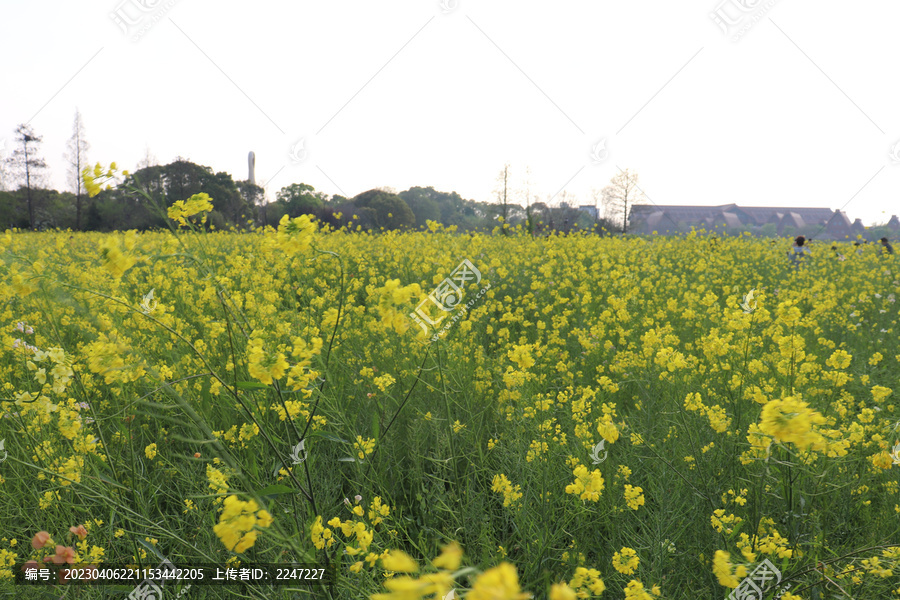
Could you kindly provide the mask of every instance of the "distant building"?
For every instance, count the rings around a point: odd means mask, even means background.
[[[596,206],[588,205],[582,205],[578,207],[578,210],[587,213],[592,219],[597,220],[598,218],[598,210]]]
[[[898,219],[897,215],[892,215],[891,219],[890,219],[886,225],[891,232],[895,234],[900,233],[900,219]]]
[[[850,221],[846,214],[839,210],[834,212],[833,216],[829,220],[823,233],[820,237],[824,237],[829,239],[840,240],[854,238]]]
[[[767,228],[780,235],[788,233],[804,234],[810,237],[839,240],[854,237],[866,230],[858,218],[852,225],[845,213],[827,208],[787,207],[749,207],[730,204],[716,206],[656,205],[633,205],[629,220],[629,229],[634,233],[661,233],[681,231],[692,227],[710,230],[716,228],[737,230],[753,228]],[[900,231],[900,221],[894,216],[898,231]]]

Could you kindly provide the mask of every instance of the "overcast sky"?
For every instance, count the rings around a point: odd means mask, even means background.
[[[239,2],[235,0],[0,0],[0,49],[4,58],[0,112],[0,153],[19,123],[30,123],[41,136],[53,187],[66,187],[64,153],[76,107],[82,112],[92,160],[133,169],[148,149],[162,165],[178,156],[246,180],[248,151],[256,153],[256,179],[272,198],[282,186],[301,181],[329,194],[355,195],[373,187],[429,186],[490,202],[502,164],[510,161],[517,184],[530,166],[532,194],[559,202],[563,188],[579,204],[594,204],[592,197],[621,168],[639,172],[642,189],[655,204],[725,204],[841,207],[870,225],[900,210],[900,87],[896,61],[900,2],[888,0],[861,3],[785,0],[558,0],[554,1],[394,0],[390,2],[309,0]]]

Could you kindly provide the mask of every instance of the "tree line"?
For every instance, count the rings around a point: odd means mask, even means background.
[[[499,174],[494,203],[464,199],[457,193],[416,186],[399,192],[390,188],[371,189],[351,198],[327,194],[306,183],[293,183],[278,190],[274,203],[266,201],[265,189],[247,180],[234,180],[228,172],[218,172],[180,157],[165,165],[154,164],[150,154],[117,185],[89,198],[80,175],[83,169],[91,166],[82,116],[76,110],[72,135],[66,144],[67,190],[59,191],[46,186],[48,165],[41,155],[42,138],[27,124],[20,125],[5,149],[7,156],[0,161],[0,227],[27,229],[62,229],[100,231],[166,228],[163,208],[203,191],[213,198],[215,209],[208,217],[208,226],[218,229],[248,229],[253,226],[276,225],[285,214],[291,217],[307,214],[332,227],[368,231],[426,228],[429,221],[462,231],[509,231],[519,225],[536,235],[577,230],[618,231],[627,227],[627,214],[635,195],[636,175],[621,172],[601,194],[606,213],[590,207],[578,208],[565,191],[554,206],[531,193],[529,185],[513,190],[508,163]],[[128,188],[141,188],[152,200],[152,204]]]

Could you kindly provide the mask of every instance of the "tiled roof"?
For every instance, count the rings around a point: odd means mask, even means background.
[[[671,227],[680,224],[711,227],[719,225],[735,228],[746,226],[759,226],[771,223],[776,225],[779,232],[787,226],[797,229],[802,229],[814,226],[824,226],[833,216],[835,212],[827,208],[789,207],[747,207],[730,204],[714,206],[644,204],[632,206],[630,221],[633,231],[645,230],[649,232],[667,224]]]

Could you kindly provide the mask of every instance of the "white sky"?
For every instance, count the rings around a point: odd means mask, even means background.
[[[890,0],[861,3],[785,0],[562,0],[548,1],[400,0],[389,2],[330,0],[78,0],[0,0],[0,50],[4,59],[0,97],[0,139],[11,138],[16,125],[28,121],[41,136],[53,187],[65,188],[64,150],[76,107],[81,110],[91,148],[89,159],[133,169],[148,147],[162,165],[179,155],[242,180],[247,177],[247,153],[256,152],[256,177],[272,198],[282,186],[301,181],[329,194],[355,195],[373,187],[431,186],[476,200],[491,201],[498,171],[507,160],[520,175],[530,165],[533,191],[545,200],[563,188],[581,204],[593,204],[590,191],[604,187],[620,167],[638,171],[642,188],[655,204],[718,204],[828,206],[871,225],[899,212],[900,164],[900,114],[900,84],[896,63],[900,3]],[[738,41],[731,41],[709,16],[719,8],[721,16],[753,25]],[[109,15],[117,14],[152,27],[133,26],[130,40]],[[608,156],[601,145],[593,160],[590,148],[605,137]]]

